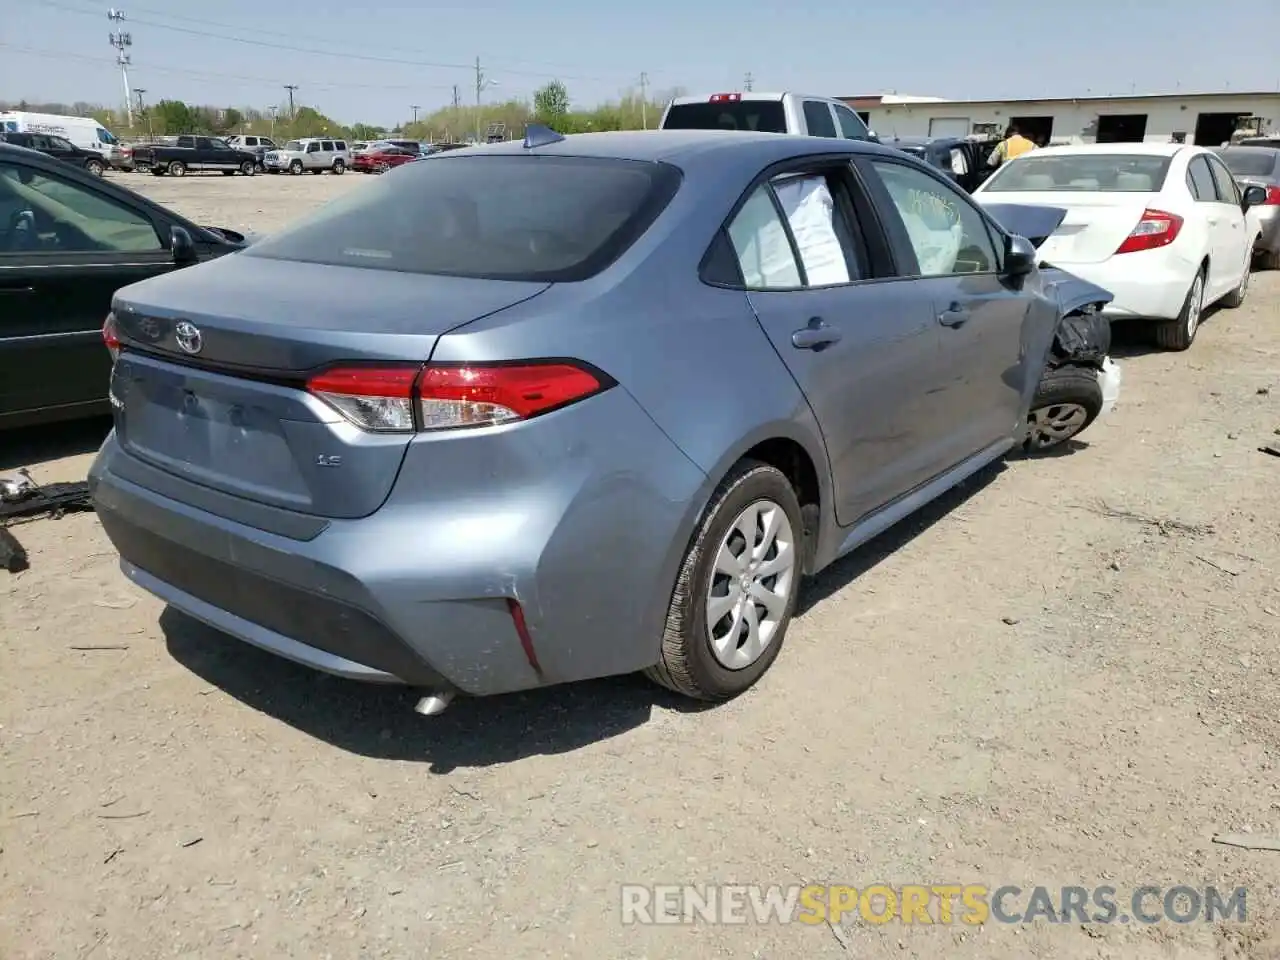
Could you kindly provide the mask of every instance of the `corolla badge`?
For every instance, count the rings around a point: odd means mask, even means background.
[[[190,355],[198,354],[203,347],[202,335],[199,329],[193,324],[188,321],[179,321],[175,326],[175,337],[178,347],[184,352]]]

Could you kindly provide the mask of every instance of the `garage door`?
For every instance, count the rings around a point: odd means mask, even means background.
[[[952,118],[931,118],[929,125],[929,136],[934,137],[963,137],[968,135],[970,131],[970,119],[966,117]]]

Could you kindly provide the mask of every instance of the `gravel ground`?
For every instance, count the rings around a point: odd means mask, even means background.
[[[1215,832],[1280,837],[1280,698],[1274,649],[1280,630],[1280,459],[1258,452],[1280,429],[1280,274],[1260,274],[1244,307],[1212,313],[1191,352],[1158,354],[1122,330],[1122,405],[1062,456],[1007,461],[809,583],[783,655],[765,681],[735,703],[693,711],[634,677],[455,705],[437,719],[411,713],[412,694],[321,677],[198,626],[130,587],[92,514],[21,526],[32,569],[0,580],[0,656],[7,690],[0,704],[0,958],[321,957],[828,958],[1280,958],[1279,855],[1212,844]],[[878,883],[1116,886],[1248,887],[1246,923],[902,925],[622,925],[619,888],[623,883]],[[354,176],[121,178],[200,222],[268,231],[368,179]],[[0,468],[30,463],[41,480],[81,478],[105,427],[95,424],[5,439]]]

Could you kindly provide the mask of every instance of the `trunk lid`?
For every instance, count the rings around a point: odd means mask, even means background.
[[[1148,193],[1108,193],[1046,192],[1042,193],[1019,193],[1015,201],[1003,194],[978,194],[976,198],[985,206],[1002,206],[1011,205],[1060,208],[1066,211],[1059,227],[1038,246],[1043,260],[1063,266],[1104,262],[1112,256],[1137,225],[1155,195]]]
[[[176,272],[119,290],[113,307],[124,348],[113,371],[111,396],[119,444],[131,455],[192,482],[268,505],[331,518],[357,518],[374,512],[390,492],[412,434],[364,432],[305,389],[306,375],[336,363],[426,362],[440,334],[540,294],[550,284],[490,281],[313,265],[232,254],[193,268]]]

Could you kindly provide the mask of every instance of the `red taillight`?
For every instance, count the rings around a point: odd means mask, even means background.
[[[108,313],[102,328],[102,338],[111,355],[113,362],[118,358],[122,344],[118,334],[116,321],[113,313]]]
[[[376,432],[407,432],[415,429],[413,406],[414,385],[421,366],[355,366],[330,369],[309,379],[307,389],[328,403],[350,421],[363,429]]]
[[[537,361],[524,363],[421,365],[403,366],[350,366],[330,369],[311,378],[306,387],[357,426],[374,432],[405,432],[494,425],[527,419],[581,400],[612,386],[611,380],[571,361]]]
[[[1183,225],[1183,218],[1175,214],[1147,208],[1143,213],[1141,220],[1116,251],[1116,254],[1149,250],[1169,245],[1175,240]]]
[[[742,95],[739,93],[720,93],[712,95],[708,101],[712,103],[731,102],[737,102],[741,101]]]
[[[1266,199],[1263,201],[1264,205],[1280,205],[1280,186],[1276,185],[1270,185],[1266,187]]]

